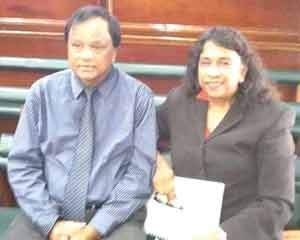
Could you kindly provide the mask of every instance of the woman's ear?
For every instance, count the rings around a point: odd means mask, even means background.
[[[245,78],[248,70],[247,66],[243,65],[242,64],[240,71],[240,78],[239,83],[241,83],[245,81]]]

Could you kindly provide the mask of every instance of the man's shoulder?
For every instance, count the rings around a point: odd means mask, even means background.
[[[119,69],[117,69],[119,75],[120,83],[120,84],[127,93],[131,93],[135,95],[138,93],[136,92],[142,92],[146,94],[152,95],[152,90],[145,84],[139,80],[123,71]]]
[[[66,69],[66,70],[59,71],[45,76],[39,79],[33,83],[30,89],[30,90],[32,93],[43,92],[55,92],[59,86],[60,87],[61,87],[67,84],[69,84],[69,80],[71,77],[71,71],[70,69]]]
[[[71,77],[71,70],[69,69],[64,69],[66,70],[59,71],[45,76],[37,80],[33,85],[33,86],[37,85],[41,86],[45,86],[49,87],[57,85],[69,80]]]

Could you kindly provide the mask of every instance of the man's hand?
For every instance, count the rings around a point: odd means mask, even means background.
[[[82,228],[78,231],[71,234],[69,240],[100,240],[101,238],[99,234],[98,233],[95,228],[90,225],[86,225],[86,226]]]
[[[165,194],[167,197],[169,202],[170,201],[174,199],[175,199],[176,195],[175,196],[174,179],[174,173],[172,169],[170,167],[165,159],[158,153],[157,156],[157,165],[155,174],[153,178],[153,184],[154,190],[160,193],[161,194]]]
[[[86,223],[82,222],[69,221],[59,220],[61,221],[57,221],[53,227],[49,235],[49,240],[69,240],[71,235],[72,234],[78,231],[86,226]]]

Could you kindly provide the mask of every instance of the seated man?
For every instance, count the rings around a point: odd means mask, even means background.
[[[63,239],[116,239],[145,239],[142,226],[143,221],[133,221],[130,217],[145,204],[152,191],[151,182],[154,167],[156,150],[156,124],[153,97],[149,88],[113,66],[117,50],[121,39],[120,26],[116,19],[100,6],[86,6],[75,12],[65,25],[65,38],[68,48],[69,69],[47,76],[34,83],[27,98],[15,135],[14,145],[9,155],[8,170],[9,180],[18,203],[24,212],[14,220],[6,234],[6,239],[21,239],[25,240],[42,239],[58,240]]]

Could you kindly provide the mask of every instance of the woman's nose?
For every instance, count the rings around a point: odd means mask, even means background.
[[[215,64],[211,64],[211,65],[207,67],[207,75],[213,77],[219,76],[221,72],[220,73],[220,68]]]

